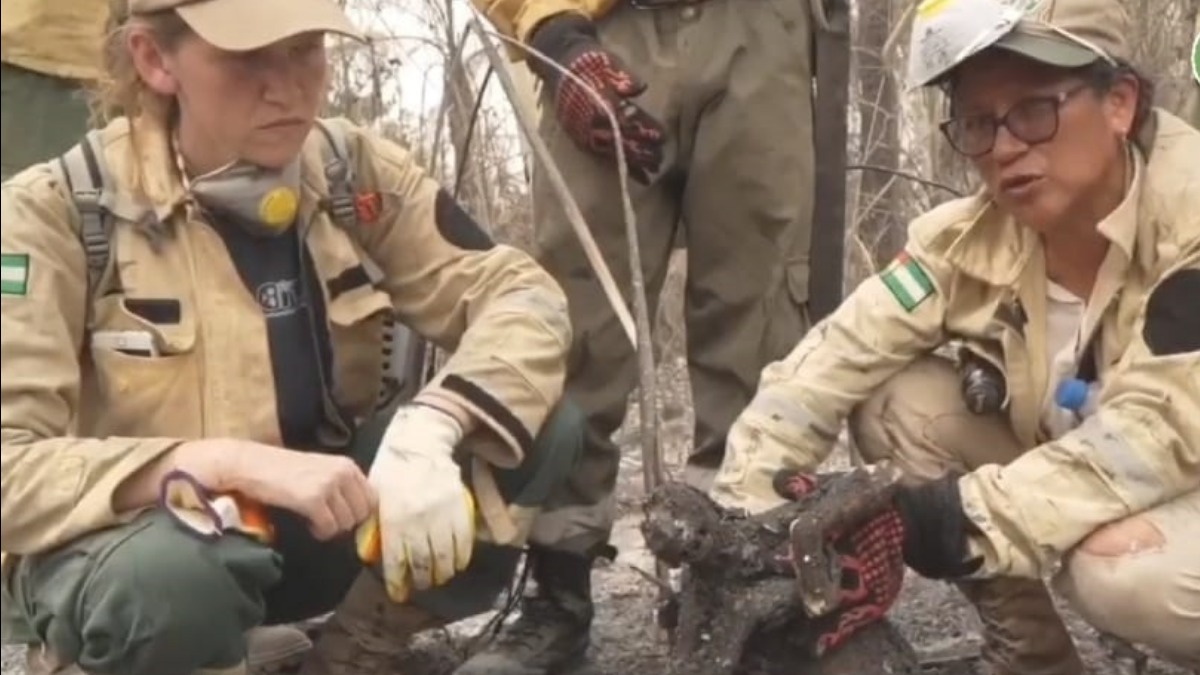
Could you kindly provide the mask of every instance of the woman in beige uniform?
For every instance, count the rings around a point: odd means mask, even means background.
[[[116,3],[104,58],[103,104],[124,112],[60,159],[26,169],[4,183],[2,195],[2,526],[5,604],[17,611],[6,637],[30,645],[37,667],[117,675],[245,673],[247,630],[335,612],[300,671],[312,675],[383,673],[413,632],[488,609],[515,569],[533,514],[575,459],[581,438],[578,414],[559,401],[571,332],[563,293],[524,253],[493,242],[402,148],[344,120],[317,119],[327,86],[326,35],[358,35],[333,0],[130,0]],[[389,400],[386,331],[395,319],[451,353],[442,369],[410,399]]]
[[[777,502],[778,472],[811,472],[827,457],[845,420],[868,461],[890,459],[920,484],[903,490],[884,540],[902,549],[906,564],[925,576],[955,581],[980,611],[990,672],[1008,675],[1078,675],[1084,669],[1042,579],[1050,579],[1083,617],[1098,628],[1193,668],[1200,667],[1200,162],[1200,132],[1153,104],[1153,87],[1132,65],[1131,22],[1119,0],[1061,0],[1017,3],[994,0],[927,0],[918,7],[911,50],[913,84],[940,86],[950,103],[942,130],[953,147],[971,161],[982,186],[976,194],[938,206],[912,223],[904,253],[882,273],[867,280],[785,358],[765,369],[761,389],[734,426],[714,493],[720,500],[759,509]],[[961,375],[941,347],[965,346]],[[895,578],[889,568],[867,577]]]

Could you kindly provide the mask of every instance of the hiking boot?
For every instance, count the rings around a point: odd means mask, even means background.
[[[436,617],[414,605],[393,603],[389,598],[382,580],[369,571],[362,571],[338,607],[324,624],[296,675],[395,675],[396,662],[410,642],[413,635],[442,624]]]
[[[562,675],[584,665],[594,611],[591,595],[591,558],[538,548],[530,548],[528,560],[536,587],[535,594],[522,598],[519,617],[501,631],[491,643],[454,671],[453,675]]]
[[[983,625],[982,659],[989,675],[1083,675],[1084,669],[1074,644],[1044,584],[1038,580],[1007,578],[958,582],[958,587],[977,610]]]

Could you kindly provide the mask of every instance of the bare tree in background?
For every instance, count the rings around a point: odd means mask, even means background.
[[[853,209],[854,219],[848,229],[857,234],[862,254],[869,257],[870,267],[877,268],[893,256],[902,244],[902,228],[897,221],[897,204],[901,199],[905,186],[894,172],[901,166],[899,134],[900,116],[897,77],[886,50],[895,23],[896,5],[891,2],[860,3],[854,48],[857,101],[857,119],[860,125],[857,144],[861,160]]]

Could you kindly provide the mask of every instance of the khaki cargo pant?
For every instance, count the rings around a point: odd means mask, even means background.
[[[1060,573],[1051,580],[1055,588],[1088,623],[1102,631],[1149,648],[1187,667],[1200,668],[1200,489],[1168,503],[1097,530],[1068,555]],[[868,463],[892,456],[907,473],[932,479],[950,469],[969,470],[988,463],[1007,463],[1024,452],[1002,415],[980,417],[969,412],[961,400],[958,375],[949,361],[930,356],[915,363],[890,380],[852,415],[850,426],[859,450]],[[1083,672],[1071,640],[1041,580],[999,579],[963,584],[963,591],[977,605],[985,626],[985,657],[1005,675],[1073,675]]]
[[[602,41],[650,86],[637,102],[664,123],[668,132],[663,175],[648,187],[630,181],[651,316],[655,315],[676,235],[681,234],[687,249],[687,282],[684,301],[689,374],[696,418],[693,465],[714,472],[720,461],[725,431],[753,396],[763,366],[789,352],[807,329],[806,307],[814,175],[812,124],[811,22],[808,0],[711,0],[644,11],[622,2],[598,23]],[[632,349],[612,311],[548,180],[536,171],[533,184],[537,260],[554,275],[567,294],[576,337],[568,368],[567,393],[584,408],[589,424],[583,468],[535,524],[534,541],[568,552],[584,552],[606,541],[612,525],[612,498],[620,457],[610,437],[621,425],[638,375]],[[628,250],[616,164],[581,151],[561,129],[543,91],[541,132],[619,285],[631,305]]]
[[[246,655],[245,632],[256,626],[289,623],[311,618],[335,609],[362,571],[351,535],[325,543],[312,538],[300,518],[283,510],[271,513],[279,542],[273,550],[235,533],[208,544],[186,533],[162,510],[152,510],[125,526],[90,535],[55,552],[21,559],[5,591],[5,601],[18,612],[6,618],[6,642],[45,645],[60,662],[75,662],[87,673],[131,675],[188,675],[201,669],[222,669],[241,663]],[[547,422],[525,464],[495,475],[505,501],[531,516],[578,459],[583,437],[583,416],[576,407],[563,402]],[[470,566],[444,587],[414,595],[414,604],[445,623],[487,612],[511,581],[521,554],[520,543],[510,547],[478,542]],[[389,416],[383,415],[363,427],[350,451],[365,471],[370,465]]]
[[[66,151],[88,130],[88,108],[77,82],[52,77],[5,63],[0,65],[0,93],[4,102],[0,109],[0,177],[5,179],[31,165],[53,158]]]

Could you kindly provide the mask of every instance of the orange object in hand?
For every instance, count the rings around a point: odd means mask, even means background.
[[[357,555],[362,562],[368,565],[378,564],[382,558],[382,547],[378,516],[373,514],[357,528],[355,538]]]
[[[186,471],[173,471],[163,478],[160,490],[160,505],[180,524],[192,533],[204,539],[216,540],[227,530],[238,530],[266,545],[274,543],[274,531],[265,506],[238,493],[214,494]]]
[[[274,544],[274,529],[264,505],[239,493],[229,493],[220,497],[227,497],[233,500],[237,508],[241,523],[240,530],[249,534],[265,544]]]

